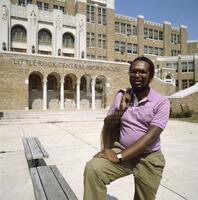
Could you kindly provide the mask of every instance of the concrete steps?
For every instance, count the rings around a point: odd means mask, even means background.
[[[9,124],[18,124],[37,123],[49,123],[62,122],[81,121],[90,121],[103,120],[106,115],[107,111],[107,110],[103,109],[105,110],[82,111],[5,111],[1,112],[0,125]]]

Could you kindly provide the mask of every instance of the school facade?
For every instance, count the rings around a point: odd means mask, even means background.
[[[0,109],[86,109],[105,108],[109,106],[117,90],[128,86],[128,62],[140,55],[145,55],[152,59],[156,67],[156,76],[151,86],[167,96],[175,92],[191,86],[198,81],[198,54],[197,41],[187,41],[187,27],[182,25],[179,27],[172,26],[171,23],[166,21],[161,24],[145,20],[143,16],[131,17],[119,15],[115,13],[115,4],[114,0],[96,0],[92,1],[84,0],[1,0],[0,3],[0,69],[1,67],[0,76]]]

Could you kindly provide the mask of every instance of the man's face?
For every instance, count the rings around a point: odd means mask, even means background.
[[[137,91],[141,91],[148,87],[151,80],[150,77],[149,67],[148,63],[147,63],[143,61],[136,61],[131,67],[131,68],[129,72],[129,77],[130,83],[133,89]]]

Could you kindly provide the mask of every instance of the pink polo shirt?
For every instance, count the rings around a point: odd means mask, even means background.
[[[127,147],[132,144],[145,134],[147,134],[148,128],[150,124],[157,126],[163,129],[164,129],[166,125],[169,118],[170,107],[170,103],[167,97],[161,95],[151,88],[148,95],[145,99],[141,101],[136,105],[133,103],[130,105],[123,115],[121,119],[120,138],[120,142],[123,146]],[[119,107],[122,95],[121,91],[116,96],[110,109],[108,113],[108,115],[114,112],[115,109]],[[160,149],[160,136],[153,144],[147,147],[143,153],[155,151]]]

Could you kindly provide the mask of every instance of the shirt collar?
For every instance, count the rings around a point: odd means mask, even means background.
[[[132,87],[131,89],[131,93],[135,96],[135,101],[133,102],[137,105],[143,102],[148,101],[153,101],[155,94],[153,93],[155,93],[153,89],[150,87],[149,86],[150,89],[148,95],[145,97],[139,102],[138,103],[137,98],[133,93]]]

